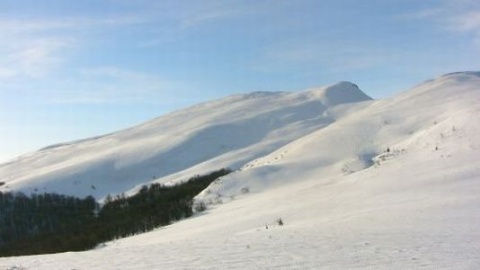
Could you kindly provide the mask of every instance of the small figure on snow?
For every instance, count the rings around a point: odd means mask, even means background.
[[[283,218],[279,218],[277,219],[277,223],[279,226],[283,226],[284,224],[283,220],[281,219]]]

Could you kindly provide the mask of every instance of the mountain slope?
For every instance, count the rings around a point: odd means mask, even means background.
[[[313,175],[338,176],[350,174],[373,166],[377,166],[385,161],[406,155],[410,152],[432,151],[445,154],[445,151],[455,151],[446,147],[452,145],[451,139],[457,136],[465,136],[470,149],[477,149],[479,143],[475,138],[475,125],[469,124],[478,114],[480,75],[476,73],[446,74],[439,78],[420,85],[409,91],[390,99],[376,101],[347,115],[342,117],[327,127],[318,130],[277,150],[272,153],[247,164],[243,168],[243,172],[235,174],[224,181],[230,183],[223,185],[217,185],[207,191],[212,198],[220,194],[227,197],[241,193],[242,188],[260,191],[273,185],[282,184],[278,179],[293,181],[283,176],[289,175],[293,180],[300,172],[308,172]],[[261,179],[251,175],[262,175]]]
[[[480,73],[459,73],[442,76],[389,99],[337,107],[329,110],[330,124],[307,134],[243,166],[241,170],[223,178],[196,198],[212,203],[208,212],[152,232],[111,242],[93,251],[52,255],[0,259],[0,266],[8,267],[20,266],[30,269],[272,269],[477,269],[480,265],[480,211],[480,167],[477,162],[480,157],[480,122]],[[274,220],[280,217],[284,220],[284,226],[277,226]]]
[[[328,113],[333,108],[343,104],[371,100],[357,86],[346,82],[341,82],[330,86],[297,93],[276,93],[260,92],[229,97],[221,100],[206,103],[167,115],[138,126],[112,134],[70,143],[54,145],[0,166],[0,180],[6,183],[1,190],[14,190],[28,193],[39,192],[54,192],[79,196],[94,195],[98,200],[109,194],[125,192],[137,186],[158,179],[163,182],[180,180],[224,167],[235,169],[256,158],[265,155],[278,148],[313,131],[327,126],[335,120]]]

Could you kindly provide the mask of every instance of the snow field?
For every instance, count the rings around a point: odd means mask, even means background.
[[[341,104],[344,84],[296,95],[259,93],[233,97],[199,106],[167,116],[166,120],[187,116],[198,110],[217,108],[203,124],[208,123],[204,133],[196,129],[172,147],[200,150],[195,139],[201,138],[202,147],[216,143],[215,136],[228,129],[208,129],[213,121],[242,118],[241,110],[280,95],[279,108],[242,124],[255,123],[254,128],[269,122],[275,131],[261,131],[264,135],[252,140],[239,137],[241,147],[232,139],[231,149],[211,152],[206,159],[196,158],[177,166],[184,168],[157,180],[173,183],[194,170],[218,169],[218,164],[236,164],[241,169],[215,182],[195,199],[209,203],[209,209],[190,218],[151,232],[107,243],[95,250],[84,252],[8,258],[0,258],[0,268],[22,267],[28,269],[478,269],[480,265],[480,167],[478,162],[480,158],[480,74],[476,73],[449,74],[422,84],[411,90],[386,100],[370,101],[360,98],[357,103]],[[161,118],[126,132],[121,136],[137,138],[154,130]],[[321,101],[305,106],[282,108],[294,100],[309,100],[313,97]],[[335,95],[330,89],[336,89],[340,100],[331,97],[325,102],[326,95]],[[292,134],[294,127],[306,127],[305,131]],[[101,168],[100,163],[91,161],[90,168]],[[284,226],[275,225],[276,218],[284,219]],[[16,165],[9,164],[7,172],[13,172]],[[138,141],[129,145],[133,149],[142,144]],[[226,104],[233,111],[219,110]],[[37,181],[34,170],[29,181]],[[338,104],[333,107],[315,107],[327,104]],[[71,146],[65,146],[68,155]]]

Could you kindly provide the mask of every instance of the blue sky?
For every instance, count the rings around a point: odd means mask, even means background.
[[[103,134],[134,125],[174,110],[200,102],[241,92],[299,90],[346,80],[354,82],[373,98],[385,98],[426,80],[447,72],[480,69],[480,2],[476,0],[299,0],[292,1],[274,0],[191,0],[187,1],[119,0],[88,0],[76,1],[54,0],[1,0],[0,6],[0,162],[50,144]]]

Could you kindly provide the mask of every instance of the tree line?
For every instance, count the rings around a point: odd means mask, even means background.
[[[102,207],[90,196],[82,199],[74,197],[52,193],[26,195],[22,193],[0,193],[0,256],[14,256],[88,250],[103,242],[149,231],[157,227],[168,225],[175,221],[192,216],[193,198],[215,180],[230,173],[230,169],[223,169],[201,176],[196,176],[183,183],[172,186],[157,184],[142,187],[137,194],[127,197],[122,194],[114,197],[108,195]]]

